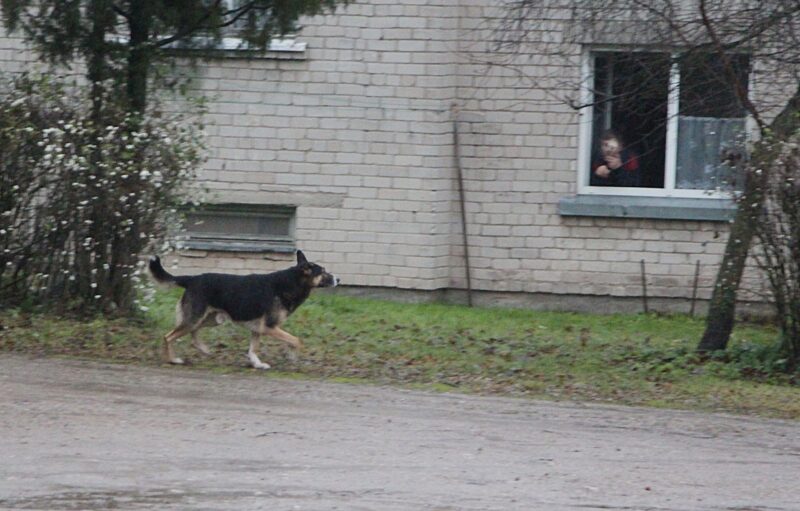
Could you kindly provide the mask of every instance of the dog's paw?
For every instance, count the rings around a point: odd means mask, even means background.
[[[269,364],[262,362],[254,353],[248,353],[248,359],[250,364],[252,368],[263,370],[267,370],[271,368]]]
[[[212,354],[211,350],[210,350],[206,344],[201,341],[195,341],[197,342],[193,342],[193,346],[204,355],[207,356],[211,356]]]

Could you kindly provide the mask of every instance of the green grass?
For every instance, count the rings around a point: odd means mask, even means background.
[[[297,377],[318,377],[343,381],[367,381],[441,390],[734,412],[800,419],[800,391],[795,377],[775,370],[782,363],[771,348],[779,333],[769,326],[745,325],[737,327],[726,355],[702,361],[692,351],[703,329],[703,321],[682,316],[568,314],[427,304],[413,305],[321,294],[311,298],[285,325],[285,329],[303,339],[306,348],[297,355],[277,341],[265,341],[263,358],[276,370],[266,374]],[[176,293],[160,293],[144,318],[132,320],[97,320],[85,322],[10,311],[0,312],[0,350],[39,354],[77,356],[159,365],[160,338],[172,325]],[[247,371],[245,355],[250,335],[240,327],[228,324],[203,331],[202,337],[215,353],[205,359],[184,340],[177,351],[195,367],[218,371]]]

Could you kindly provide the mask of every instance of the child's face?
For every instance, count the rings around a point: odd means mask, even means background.
[[[619,143],[617,139],[609,139],[601,141],[601,150],[604,155],[614,155],[618,154],[620,148]]]

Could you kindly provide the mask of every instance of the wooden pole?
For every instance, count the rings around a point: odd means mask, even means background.
[[[690,317],[694,317],[697,291],[699,280],[700,261],[697,260],[696,263],[693,285],[692,297],[691,300]]]
[[[643,300],[643,306],[645,314],[649,313],[647,292],[646,271],[645,265],[645,261],[643,258],[641,261],[641,272],[642,288],[643,292],[642,296]]]
[[[462,244],[464,253],[467,294],[467,302],[470,308],[473,304],[473,293],[471,281],[471,276],[467,227],[467,223],[465,207],[465,199],[463,177],[461,162],[460,145],[460,140],[458,126],[458,106],[453,103],[453,133],[455,162],[457,177],[457,185],[459,196],[461,218],[462,230]]]

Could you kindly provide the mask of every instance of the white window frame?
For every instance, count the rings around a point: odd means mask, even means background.
[[[252,54],[257,51],[249,48],[244,40],[239,37],[223,37],[213,45],[209,45],[212,39],[202,36],[195,36],[190,39],[200,48],[185,45],[180,42],[172,42],[164,47],[169,50],[188,51],[205,51],[209,50],[232,54],[239,52]],[[304,59],[308,43],[297,41],[292,35],[282,39],[271,39],[269,46],[263,54],[267,57],[285,55],[298,60]],[[109,35],[106,40],[113,43],[124,45],[128,44],[129,40],[128,35]]]
[[[581,71],[580,104],[589,105],[579,110],[579,150],[577,166],[578,195],[605,195],[643,197],[709,198],[730,200],[732,192],[724,190],[696,190],[675,188],[676,175],[680,81],[679,65],[673,62],[670,71],[668,98],[666,145],[665,149],[664,188],[621,187],[593,186],[589,184],[593,142],[594,102],[593,94],[594,78],[594,57],[597,53],[631,51],[617,47],[584,47],[581,57]],[[749,141],[752,137],[752,121],[750,116],[745,116],[745,136]],[[680,53],[672,51],[673,55]],[[643,49],[640,51],[653,51]]]
[[[305,53],[307,46],[307,42],[300,42],[293,38],[287,38],[283,39],[271,39],[269,46],[265,53],[301,55]],[[244,52],[251,52],[256,51],[248,46],[245,40],[239,37],[226,36],[221,38],[211,49],[216,51],[231,52],[241,51]],[[205,45],[211,41],[209,37],[195,36],[190,39],[205,50]],[[168,48],[192,50],[195,48],[186,48],[178,44],[172,44],[167,46]]]

